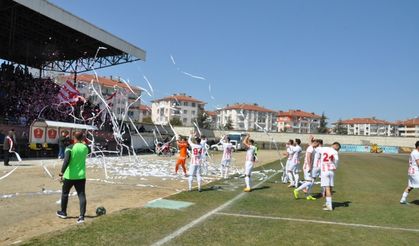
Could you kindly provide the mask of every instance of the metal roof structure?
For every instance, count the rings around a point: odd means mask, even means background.
[[[141,60],[145,61],[146,57],[145,51],[93,25],[84,20],[45,0],[0,0],[0,51],[0,58],[31,67],[50,71],[79,73],[120,64]]]
[[[44,127],[63,128],[80,129],[85,130],[98,130],[98,128],[96,126],[80,124],[65,122],[54,121],[44,120],[36,120],[38,121],[34,121],[32,124],[33,127]]]

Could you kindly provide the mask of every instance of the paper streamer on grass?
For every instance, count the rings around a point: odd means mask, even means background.
[[[22,160],[20,156],[17,152],[13,151],[10,151],[10,153],[14,153],[19,162],[23,161]]]
[[[41,160],[41,164],[44,170],[48,175],[51,179],[54,179],[53,175],[51,173],[42,161]]]
[[[16,167],[6,174],[4,176],[0,177],[0,181],[1,180],[7,177],[13,173],[19,166]]]

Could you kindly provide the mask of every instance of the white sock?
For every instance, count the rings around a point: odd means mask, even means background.
[[[294,184],[294,178],[291,172],[289,172],[287,173],[288,177],[288,178],[291,184]]]
[[[300,191],[309,186],[310,182],[306,182],[308,181],[305,182],[295,190]]]
[[[408,192],[404,192],[401,199],[401,202],[406,201],[407,198],[409,193]]]
[[[189,190],[192,190],[192,187],[193,175],[189,175],[188,180]]]
[[[332,197],[326,197],[326,205],[332,207]]]
[[[250,177],[249,176],[245,176],[245,178],[246,188],[250,188]]]
[[[228,177],[229,169],[230,168],[226,167],[225,170],[224,178],[227,178]]]
[[[307,188],[307,195],[311,195],[311,191],[314,184],[314,179],[313,181],[309,182],[309,184]]]
[[[200,175],[198,176],[197,176],[198,190],[201,190],[202,177]]]
[[[299,174],[298,173],[294,173],[295,181],[294,185],[295,183],[295,187],[298,187],[299,183]]]
[[[220,177],[223,177],[223,171],[224,173],[223,165],[220,165]]]

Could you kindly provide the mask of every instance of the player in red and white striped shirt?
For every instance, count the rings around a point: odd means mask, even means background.
[[[400,201],[401,204],[408,204],[407,199],[409,192],[415,188],[419,188],[419,142],[418,140],[415,144],[415,148],[411,153],[409,158],[408,181],[408,185],[405,190]]]
[[[296,199],[298,199],[299,193],[299,191],[306,189],[307,189],[306,198],[308,200],[315,200],[317,199],[312,196],[311,195],[311,188],[314,182],[314,180],[312,176],[313,165],[313,161],[315,152],[315,148],[317,148],[319,143],[318,141],[317,141],[313,138],[310,139],[310,144],[306,150],[304,163],[303,167],[304,175],[304,180],[305,180],[303,184],[294,190],[294,195]]]
[[[220,168],[221,174],[221,178],[225,178],[225,180],[228,176],[229,169],[231,162],[231,157],[233,149],[233,146],[231,142],[230,143],[230,138],[227,136],[226,136],[219,141],[222,143],[223,149],[223,156],[221,162]]]
[[[331,147],[324,147],[320,148],[319,152],[321,155],[321,186],[324,187],[326,195],[326,203],[323,210],[328,211],[333,211],[332,202],[332,192],[334,184],[334,172],[337,168],[338,162],[339,161],[338,152],[341,147],[340,143],[334,142]]]
[[[188,143],[191,148],[191,159],[189,171],[188,184],[188,190],[190,191],[192,190],[192,186],[193,178],[195,175],[197,177],[198,187],[198,191],[201,192],[201,185],[202,181],[201,174],[201,165],[202,149],[202,145],[200,144],[201,140],[200,138],[195,138],[195,144],[192,140],[192,135],[190,135],[188,141]]]

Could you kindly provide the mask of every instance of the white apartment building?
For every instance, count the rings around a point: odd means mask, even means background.
[[[374,118],[356,118],[344,120],[337,122],[333,123],[333,125],[341,124],[341,126],[347,130],[347,135],[354,135],[377,136],[396,136],[397,134],[398,128],[396,124],[383,120],[378,119]]]
[[[152,101],[151,112],[152,110],[152,120],[154,124],[160,124],[165,125],[169,123],[171,119],[176,118],[180,119],[183,126],[193,126],[199,114],[204,111],[205,102],[201,101],[183,93],[178,93],[180,94],[176,94]]]
[[[102,96],[110,107],[112,112],[116,115],[117,119],[121,121],[126,109],[126,106],[134,102],[141,94],[141,90],[137,87],[130,85],[131,88],[135,93],[130,90],[127,84],[114,77],[99,77],[96,81],[95,75],[87,74],[81,74],[76,76],[76,88],[84,98],[90,101],[94,105],[99,105],[102,110],[104,108],[104,104],[97,94],[96,95],[90,87],[91,80],[94,80],[93,85],[96,91],[102,92]],[[140,119],[140,100],[138,100],[130,107],[128,109],[127,117],[130,117],[134,122],[138,122]],[[55,79],[57,83],[62,84],[67,80],[72,81],[74,80],[73,74],[68,76],[59,76]],[[124,119],[128,121],[128,118]]]
[[[277,121],[278,132],[299,133],[317,133],[320,126],[320,120],[321,116],[315,114],[311,112],[312,113],[306,112],[298,109],[296,110],[290,110],[285,112],[283,111],[279,111]]]
[[[152,111],[150,106],[146,105],[140,105],[139,109],[140,111],[139,121],[142,122],[143,122],[144,118],[151,118],[152,114],[151,113]]]
[[[230,120],[234,130],[242,130],[246,131],[248,130],[261,131],[265,130],[268,131],[272,131],[274,127],[274,123],[277,116],[277,112],[267,109],[256,104],[234,104],[232,105],[228,105],[224,108],[218,111],[217,123],[217,127],[224,127],[228,122]]]
[[[419,137],[419,118],[412,118],[414,119],[409,119],[404,121],[398,122],[398,135],[404,137]]]

